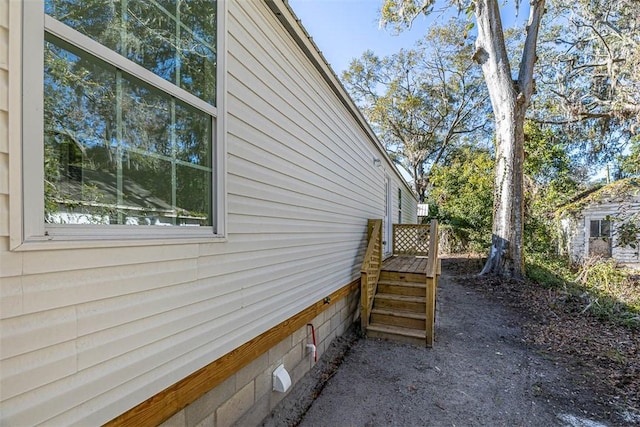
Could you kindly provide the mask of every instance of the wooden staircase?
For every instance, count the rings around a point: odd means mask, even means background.
[[[370,220],[368,228],[369,242],[361,270],[361,326],[363,333],[369,337],[395,340],[419,346],[433,346],[434,337],[436,292],[440,270],[440,263],[438,257],[437,221],[433,220],[430,225],[394,225],[393,241],[394,255],[382,261],[381,220]]]
[[[426,339],[426,291],[425,274],[409,273],[382,268],[378,282],[377,291],[374,297],[367,333],[368,337],[394,340],[424,347]]]

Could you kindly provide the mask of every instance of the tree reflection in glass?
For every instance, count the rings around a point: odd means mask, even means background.
[[[211,161],[212,120],[210,116],[48,34],[45,43],[45,206],[48,222],[68,223],[163,225],[211,225],[212,166]]]

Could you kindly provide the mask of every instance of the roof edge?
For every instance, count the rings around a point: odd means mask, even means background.
[[[400,173],[384,147],[377,137],[366,119],[344,87],[339,78],[302,24],[301,20],[297,17],[287,0],[264,0],[266,4],[294,40],[302,50],[340,101],[351,114],[376,147],[378,151],[387,161],[393,171],[417,201],[418,199],[410,185]]]

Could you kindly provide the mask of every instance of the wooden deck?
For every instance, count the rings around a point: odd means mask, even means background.
[[[383,261],[382,269],[386,271],[402,273],[414,273],[425,274],[427,270],[428,256],[397,255],[392,256]]]

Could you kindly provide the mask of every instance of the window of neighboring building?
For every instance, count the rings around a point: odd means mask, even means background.
[[[600,219],[596,220],[590,220],[589,223],[590,229],[588,243],[588,255],[592,256],[611,257],[612,253],[611,238],[611,230],[612,232],[611,221],[608,219]]]
[[[218,234],[219,167],[220,151],[217,145],[219,65],[218,61],[219,5],[212,0],[47,0],[36,8],[30,4],[31,14],[25,12],[25,31],[44,11],[44,40],[40,40],[40,73],[42,93],[42,123],[39,128],[43,163],[43,185],[44,201],[40,214],[45,224],[45,235],[64,235],[65,231],[81,225],[112,229],[116,226],[190,226],[211,229]],[[25,46],[24,86],[38,74],[30,70]],[[34,32],[25,39],[35,47]],[[25,116],[38,107],[25,107]],[[24,138],[26,151],[32,138]]]
[[[590,238],[611,238],[611,221],[607,219],[601,219],[599,220],[590,220]]]

